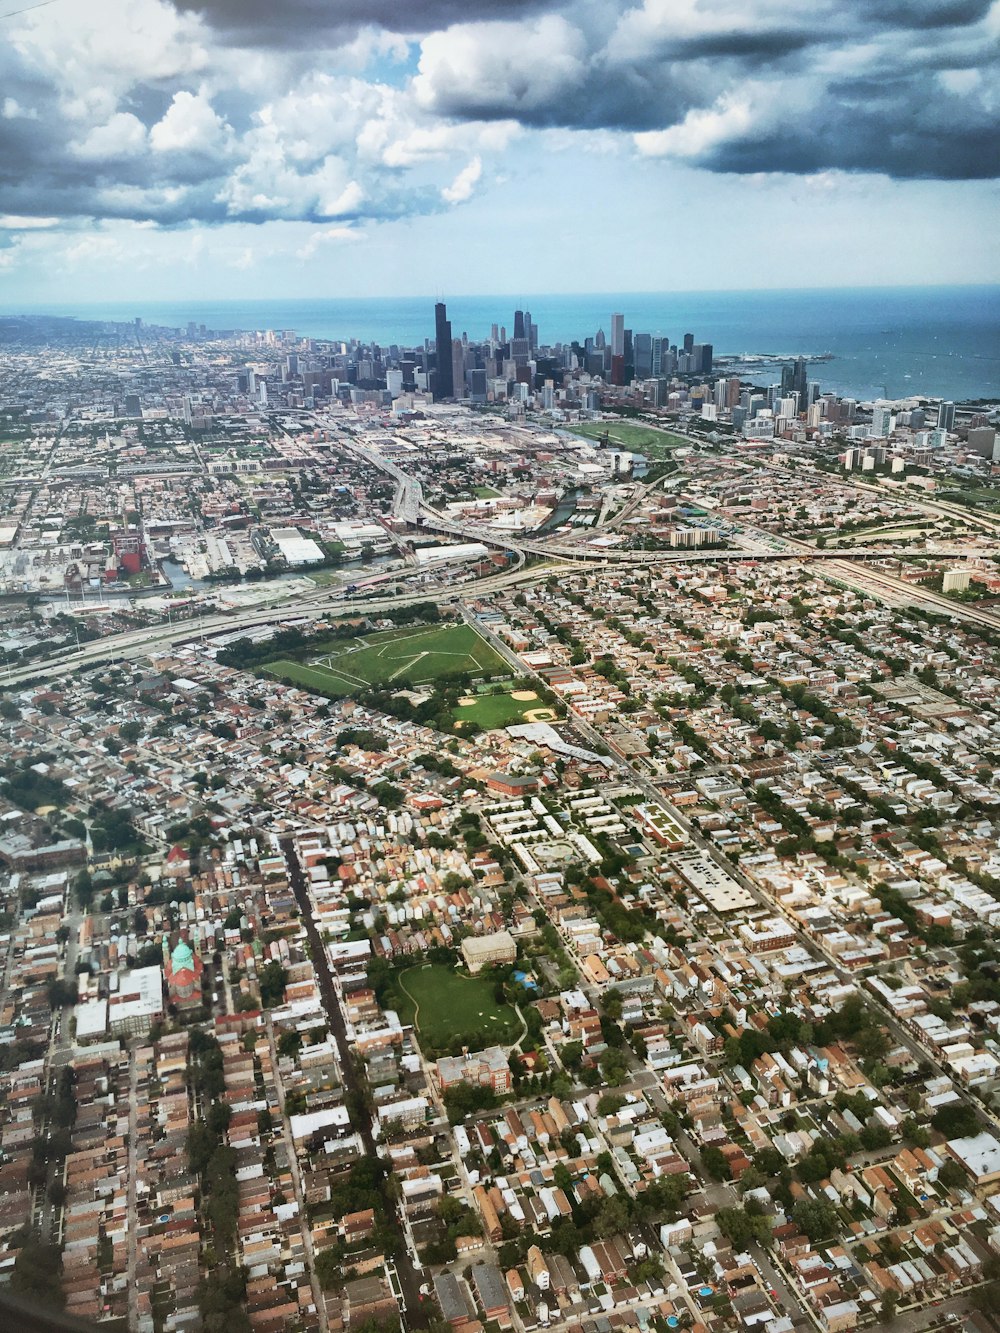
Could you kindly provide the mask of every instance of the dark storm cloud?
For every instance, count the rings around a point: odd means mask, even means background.
[[[899,0],[895,3],[868,4],[865,16],[867,22],[873,26],[925,29],[968,26],[983,19],[990,10],[992,0]]]
[[[646,134],[645,155],[676,157],[710,171],[812,173],[825,170],[876,172],[899,178],[978,179],[1000,175],[1000,130],[991,93],[1000,71],[996,34],[980,21],[990,12],[989,0],[906,0],[906,4],[802,5],[797,12],[759,0],[757,6],[683,5],[626,9],[604,43],[590,43],[584,57],[575,51],[577,78],[553,82],[550,95],[534,96],[529,43],[518,59],[487,30],[478,46],[463,27],[463,61],[449,61],[447,32],[425,41],[419,82],[425,103],[442,115],[464,118],[514,117],[534,128],[603,129]],[[552,29],[550,60],[559,53]],[[536,69],[544,84],[546,64],[540,60]]]
[[[442,207],[442,192],[475,154],[504,151],[476,144],[477,123],[515,122],[524,128],[645,135],[640,151],[721,173],[849,171],[946,180],[1000,177],[1000,135],[991,98],[998,76],[997,31],[986,20],[989,0],[746,0],[679,0],[668,6],[605,0],[482,0],[473,7],[465,0],[212,0],[135,0],[129,11],[133,45],[123,63],[113,31],[96,10],[72,10],[65,25],[81,25],[81,40],[68,43],[47,8],[15,20],[0,51],[0,211],[16,215],[152,220],[163,226],[284,218],[329,224],[421,214]],[[400,64],[393,79],[343,67],[365,44],[349,45],[365,30],[408,36],[421,64]]]
[[[473,8],[466,0],[360,0],[232,0],[175,0],[178,9],[199,15],[214,31],[241,45],[270,47],[277,43],[287,49],[310,49],[323,42],[350,40],[360,29],[374,27],[406,35],[419,35],[474,18],[479,21],[492,18],[510,19],[555,8],[555,0],[477,0]]]

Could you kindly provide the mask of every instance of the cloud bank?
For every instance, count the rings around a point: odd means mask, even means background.
[[[458,0],[284,0],[105,0],[93,6],[58,3],[3,20],[0,49],[0,191],[7,234],[56,220],[69,227],[119,220],[165,227],[289,221],[318,224],[334,237],[363,223],[460,208],[499,177],[510,152],[550,141],[630,155],[640,162],[675,161],[714,174],[874,173],[896,179],[973,180],[1000,177],[1000,0],[617,0],[580,0],[571,6],[528,0],[481,0],[474,10]]]

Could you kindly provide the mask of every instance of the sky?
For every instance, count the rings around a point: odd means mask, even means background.
[[[82,301],[694,290],[997,282],[1000,278],[1000,0],[424,0],[0,0],[0,308]]]

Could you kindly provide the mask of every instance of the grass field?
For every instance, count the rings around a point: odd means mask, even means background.
[[[469,978],[438,965],[425,965],[403,972],[398,984],[405,1000],[410,1002],[409,1011],[401,1005],[399,1017],[403,1023],[412,1022],[423,1039],[435,1048],[445,1049],[455,1037],[474,1037],[486,1044],[507,1044],[515,1040],[522,1028],[517,1015],[509,1005],[497,1003],[494,997],[494,985],[491,980],[479,977]]]
[[[460,702],[454,713],[456,722],[474,721],[487,730],[513,725],[525,719],[526,715],[540,709],[546,713],[544,717],[535,716],[530,720],[539,721],[554,720],[555,714],[545,706],[537,696],[527,700],[514,698],[512,692],[496,695],[488,694],[476,695],[473,703]]]
[[[610,443],[628,451],[642,453],[651,459],[667,457],[674,448],[688,446],[688,442],[678,436],[643,425],[629,422],[608,422],[575,423],[568,428],[572,433],[594,440],[602,440],[606,432]]]
[[[304,664],[281,658],[263,668],[270,675],[289,678],[305,687],[335,694],[350,694],[367,686],[409,682],[415,685],[432,683],[444,676],[467,672],[474,676],[509,672],[507,664],[473,628],[465,625],[419,626],[381,632],[353,640],[332,642],[327,650]]]

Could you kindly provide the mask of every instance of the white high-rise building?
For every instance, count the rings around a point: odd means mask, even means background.
[[[613,313],[611,328],[612,333],[611,340],[611,348],[612,356],[624,356],[624,315],[620,313]]]

